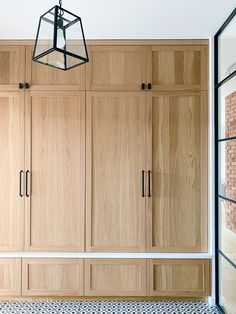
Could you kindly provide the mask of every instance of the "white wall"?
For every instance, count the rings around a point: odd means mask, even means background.
[[[77,14],[82,17],[85,30],[86,38],[91,39],[159,39],[163,38],[167,39],[180,38],[208,38],[213,35],[227,17],[236,6],[236,0],[130,0],[63,0],[63,7]],[[32,39],[35,37],[39,16],[59,2],[52,0],[22,0],[18,1],[14,0],[1,1],[0,18],[0,39]]]

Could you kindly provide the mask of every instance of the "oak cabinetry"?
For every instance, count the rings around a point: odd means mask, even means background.
[[[17,296],[21,295],[21,259],[0,259],[0,296]]]
[[[207,60],[208,58],[208,47],[205,45],[193,45],[195,46],[187,45],[165,45],[161,46],[155,46],[149,47],[147,53],[148,57],[147,70],[147,81],[152,83],[152,90],[207,90],[208,78]]]
[[[187,297],[202,297],[210,295],[210,260],[196,259],[149,259],[148,262],[147,278],[148,284],[148,296],[167,296],[178,297],[182,296]]]
[[[88,296],[146,296],[146,259],[85,259],[85,295]]]
[[[76,259],[23,259],[22,266],[22,295],[29,296],[79,296],[83,295],[83,261]]]
[[[125,45],[119,46],[109,46],[90,46],[88,51],[90,60],[88,64],[86,64],[86,90],[125,90],[129,91],[136,90],[140,90],[142,82],[145,82],[146,78],[146,47],[144,46]]]
[[[145,168],[145,95],[140,92],[91,92],[87,94],[86,113],[87,121],[86,164],[87,168],[86,172],[87,196],[87,236],[86,238],[88,251],[145,251],[145,200],[142,196],[141,185],[141,170]]]
[[[24,199],[20,195],[23,191],[24,187],[22,181],[22,188],[20,192],[19,182],[22,178],[24,167],[24,96],[22,92],[7,92],[0,91],[0,174],[1,182],[0,205],[0,251],[20,251],[23,249],[24,211]]]
[[[84,251],[84,246],[85,176],[85,96],[84,92],[65,92],[54,91],[42,92],[33,91],[27,93],[26,112],[26,167],[30,172],[30,189],[28,197],[26,197],[26,218],[25,222],[26,230],[26,250],[35,251]]]
[[[18,90],[18,87],[19,83],[24,81],[25,75],[25,47],[23,46],[0,46],[0,74],[1,72],[0,79],[0,90],[8,91],[11,90]]]
[[[207,172],[208,156],[208,139],[207,135],[208,115],[207,96],[206,92],[171,92],[154,92],[148,97],[149,121],[148,145],[149,151],[149,169],[151,169],[152,183],[151,197],[147,199],[147,251],[170,252],[207,252],[208,190],[208,176]]]
[[[33,46],[26,46],[26,82],[30,82],[30,90],[45,90],[43,91],[51,90],[85,90],[85,65],[72,69],[68,71],[62,71],[36,62],[32,62]]]

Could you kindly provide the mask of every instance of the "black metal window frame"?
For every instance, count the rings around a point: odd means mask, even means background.
[[[224,78],[218,83],[219,68],[218,70],[219,54],[218,45],[219,41],[219,37],[223,32],[236,15],[236,10],[235,8],[215,35],[214,38],[214,101],[215,105],[214,107],[214,111],[215,137],[215,197],[215,272],[216,276],[215,280],[216,302],[217,307],[221,314],[225,312],[219,303],[219,257],[222,257],[236,269],[236,266],[224,253],[220,251],[219,244],[219,198],[235,203],[236,203],[236,200],[229,199],[219,194],[218,185],[219,181],[218,178],[219,174],[218,165],[219,159],[218,146],[220,142],[235,140],[236,136],[227,138],[219,138],[219,126],[218,128],[219,120],[219,105],[218,94],[219,88],[231,79],[236,76],[236,70]]]

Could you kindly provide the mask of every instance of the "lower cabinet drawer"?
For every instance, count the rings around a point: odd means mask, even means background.
[[[0,259],[0,295],[3,296],[17,296],[21,295],[21,259],[8,259],[2,258],[4,259]]]
[[[210,295],[210,260],[206,259],[150,259],[147,263],[148,268],[147,269],[148,293],[149,296],[172,296],[176,297],[180,296],[193,297],[204,297]]]
[[[86,259],[85,262],[85,295],[90,296],[146,296],[146,259]]]
[[[23,259],[22,266],[22,295],[39,296],[47,295],[50,296],[79,296],[83,295],[83,261],[76,259]]]

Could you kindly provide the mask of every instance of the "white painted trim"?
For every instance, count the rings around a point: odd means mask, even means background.
[[[86,252],[80,253],[74,253],[44,252],[10,252],[8,253],[0,253],[0,258],[126,258],[130,259],[135,258],[142,258],[149,259],[153,258],[164,259],[176,259],[180,258],[187,259],[211,259],[213,255],[206,253],[90,253]]]

